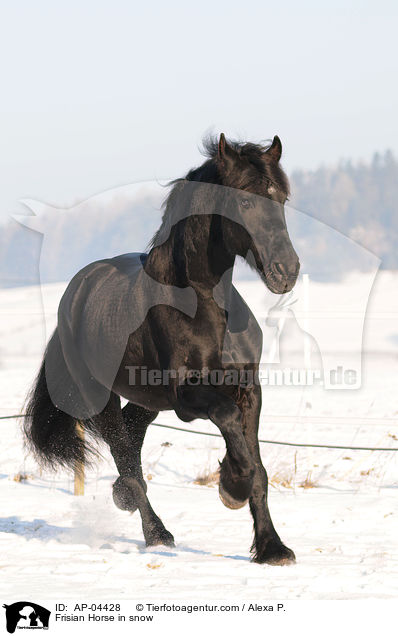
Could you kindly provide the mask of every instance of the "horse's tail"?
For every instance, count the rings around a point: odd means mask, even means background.
[[[65,361],[59,336],[57,329],[48,344],[39,373],[29,396],[25,411],[24,432],[27,443],[40,464],[53,468],[60,464],[66,467],[76,468],[81,462],[86,461],[96,453],[90,441],[79,435],[76,424],[77,420],[62,409],[62,398],[59,405],[54,404],[49,391],[46,375],[46,361],[50,356],[52,373],[56,373],[56,378],[52,377],[51,382],[56,384],[57,388],[55,395],[64,397],[65,403],[82,402],[78,387],[71,376]],[[93,436],[98,434],[95,430],[94,423],[89,419],[85,419],[82,423],[84,430]]]

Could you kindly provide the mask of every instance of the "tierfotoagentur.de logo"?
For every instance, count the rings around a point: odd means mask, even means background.
[[[16,629],[48,629],[51,612],[47,609],[35,603],[28,601],[21,601],[8,605],[3,603],[3,608],[5,608],[6,622],[6,626],[7,632],[13,634]]]

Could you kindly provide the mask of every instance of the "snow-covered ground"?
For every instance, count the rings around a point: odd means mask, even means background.
[[[112,503],[111,486],[117,475],[113,460],[104,447],[102,460],[86,477],[84,497],[73,496],[73,476],[65,472],[54,474],[42,472],[24,450],[17,420],[2,420],[0,486],[2,509],[0,521],[0,593],[3,598],[17,599],[34,594],[38,598],[140,598],[183,599],[322,599],[393,598],[398,594],[398,485],[398,453],[288,447],[262,444],[262,455],[270,477],[270,506],[276,527],[286,543],[296,551],[297,565],[283,568],[254,565],[248,558],[253,529],[248,507],[234,512],[221,505],[215,485],[196,485],[197,477],[214,472],[224,452],[223,440],[150,426],[144,447],[143,462],[151,503],[175,538],[177,547],[145,549],[139,516],[120,511]],[[397,395],[398,325],[397,273],[381,272],[373,288],[365,326],[361,389],[325,391],[321,386],[265,386],[260,435],[261,439],[354,446],[398,447],[398,400]],[[26,394],[38,367],[46,338],[39,287],[0,290],[0,416],[21,412]],[[305,321],[299,284],[295,293],[298,301],[285,318],[280,344],[280,360],[302,367],[302,331]],[[328,303],[335,309],[344,297],[356,298],[361,289],[365,292],[369,281],[364,275],[352,274],[341,284],[310,283],[311,306]],[[263,324],[274,300],[260,282],[239,282],[238,287]],[[331,332],[331,349],[336,348],[336,362],[347,359],[359,325],[351,313],[340,331]],[[56,307],[65,285],[55,283],[44,288],[47,333],[55,323]],[[184,426],[171,412],[158,417],[160,423]],[[217,432],[213,426],[200,420],[187,426],[196,430]],[[311,366],[319,364],[317,344],[311,341]],[[325,320],[325,330],[332,328]]]

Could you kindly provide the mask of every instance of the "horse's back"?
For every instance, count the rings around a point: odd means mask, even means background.
[[[59,311],[64,312],[71,308],[77,294],[88,299],[90,295],[97,293],[99,294],[103,285],[107,288],[114,284],[121,284],[124,290],[128,286],[133,285],[146,260],[147,254],[139,253],[127,253],[112,258],[95,261],[82,268],[71,280],[61,300]],[[117,294],[117,288],[113,290]]]

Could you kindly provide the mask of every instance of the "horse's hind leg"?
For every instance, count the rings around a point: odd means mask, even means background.
[[[132,444],[133,453],[130,459],[131,464],[131,468],[137,478],[141,481],[145,491],[147,491],[147,486],[142,474],[141,457],[141,451],[148,426],[156,417],[158,412],[150,411],[132,403],[128,403],[122,410],[122,414],[125,425]],[[120,476],[113,485],[113,498],[115,503],[120,509],[134,512],[139,507],[133,497],[133,493],[122,478]]]
[[[130,435],[120,407],[120,398],[112,393],[107,406],[96,419],[96,424],[103,438],[108,444],[120,475],[118,481],[121,485],[119,490],[124,491],[126,487],[130,492],[124,501],[131,501],[134,510],[138,508],[141,514],[143,531],[147,546],[162,544],[167,545],[174,545],[174,538],[166,529],[161,521],[152,508],[147,497],[145,484],[142,477],[142,472],[139,460],[141,447],[145,432],[141,433],[142,441],[137,436],[137,443],[134,444]]]

